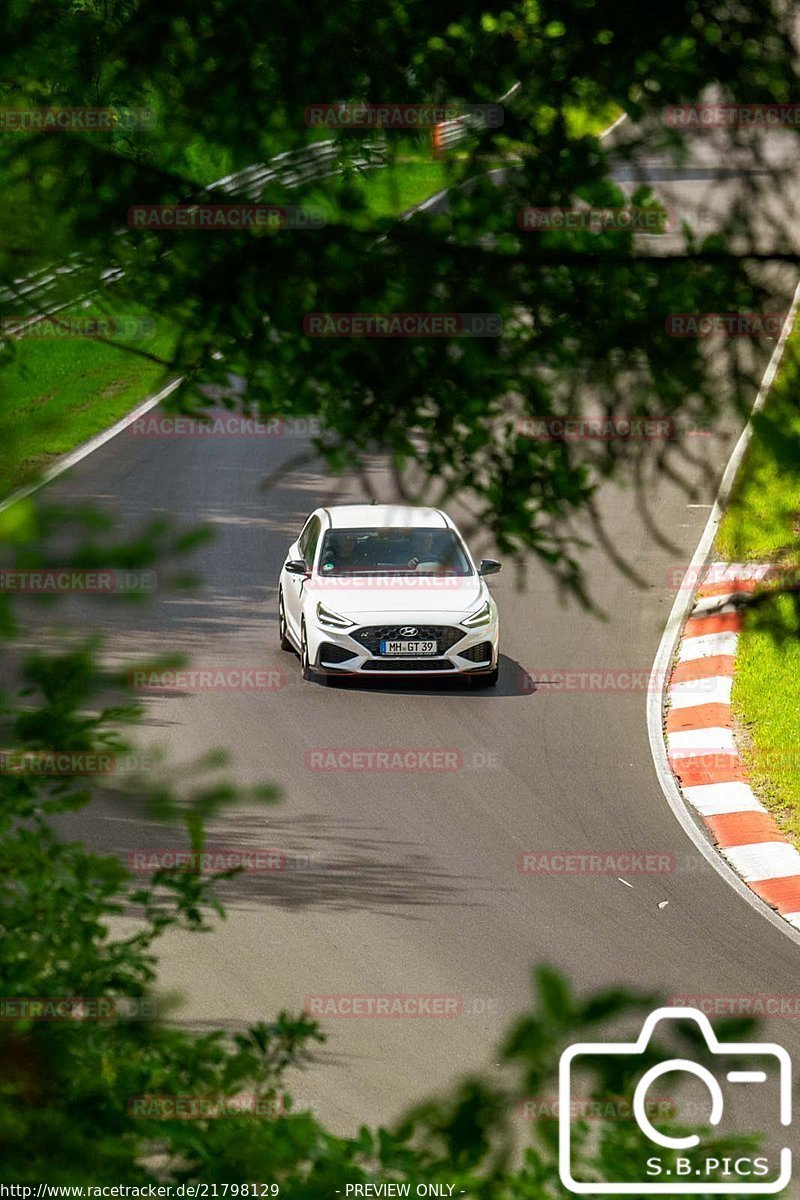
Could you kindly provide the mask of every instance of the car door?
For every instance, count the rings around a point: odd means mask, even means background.
[[[302,604],[306,578],[302,575],[284,572],[284,604],[287,623],[294,638],[299,640],[302,611]],[[297,542],[297,557],[304,559],[310,571],[313,563],[321,527],[320,518],[314,514],[308,519]]]

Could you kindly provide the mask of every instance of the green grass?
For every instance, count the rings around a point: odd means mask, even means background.
[[[749,614],[738,644],[732,706],[739,744],[750,772],[753,788],[785,831],[800,847],[800,605],[797,592],[770,597]],[[782,370],[761,414],[718,536],[716,557],[727,560],[773,562],[792,569],[795,580],[800,563],[800,336],[791,336]]]
[[[165,368],[123,348],[126,345],[168,358],[176,337],[166,322],[155,320],[143,309],[126,307],[124,315],[131,318],[149,318],[155,327],[134,338],[114,335],[106,340],[79,337],[18,340],[13,360],[3,363],[0,372],[3,398],[0,416],[0,443],[4,447],[0,460],[0,498],[33,479],[57,457],[69,451],[108,426],[165,383]],[[101,315],[97,306],[76,306],[60,315]]]
[[[397,216],[448,186],[451,181],[451,173],[445,160],[398,162],[359,176],[356,186],[362,196],[371,218]]]
[[[797,524],[800,513],[800,406],[800,339],[793,335],[788,344],[782,369],[762,413],[755,420],[753,437],[735,484],[730,504],[721,524],[717,540],[717,548],[720,558],[732,561],[746,560],[796,562],[800,554]]]
[[[739,641],[732,701],[740,748],[749,770],[753,789],[787,834],[800,846],[800,672],[800,626],[794,596],[784,595],[770,599],[756,619],[751,616]]]
[[[575,108],[566,110],[566,122],[569,133],[572,138],[578,138],[590,135],[597,136],[607,128],[621,115],[623,110],[613,104],[609,104],[598,111],[589,111],[583,108]]]
[[[340,176],[333,188],[329,181],[322,181],[319,186],[309,185],[303,189],[301,202],[304,208],[321,211],[327,221],[346,224],[368,231],[376,219],[398,217],[408,209],[447,187],[457,179],[457,165],[445,159],[435,160],[419,156],[404,157],[381,167],[351,173],[345,178]],[[275,199],[276,204],[285,201],[281,199]]]

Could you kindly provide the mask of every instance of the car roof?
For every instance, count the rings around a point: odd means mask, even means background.
[[[417,527],[432,528],[452,528],[452,523],[446,515],[438,509],[418,506],[357,504],[326,506],[323,510],[328,516],[333,529],[357,528],[385,528],[389,527],[410,528]]]

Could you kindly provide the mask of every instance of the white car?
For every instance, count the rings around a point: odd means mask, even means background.
[[[353,504],[318,508],[309,516],[296,542],[290,547],[280,576],[278,602],[280,647],[299,652],[303,678],[346,676],[400,676],[469,677],[475,686],[494,687],[498,677],[499,638],[498,611],[483,577],[499,571],[502,564],[487,558],[477,567],[453,521],[439,509],[393,505]]]

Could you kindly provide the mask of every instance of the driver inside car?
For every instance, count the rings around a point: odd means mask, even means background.
[[[415,536],[413,552],[407,563],[408,568],[415,569],[421,565],[425,566],[428,570],[433,569],[439,570],[442,564],[438,560],[434,544],[434,534],[430,532],[424,532]]]
[[[370,564],[366,546],[362,545],[356,537],[347,533],[340,533],[332,542],[326,553],[324,561],[321,565],[323,570],[349,571],[355,569],[362,569]]]

